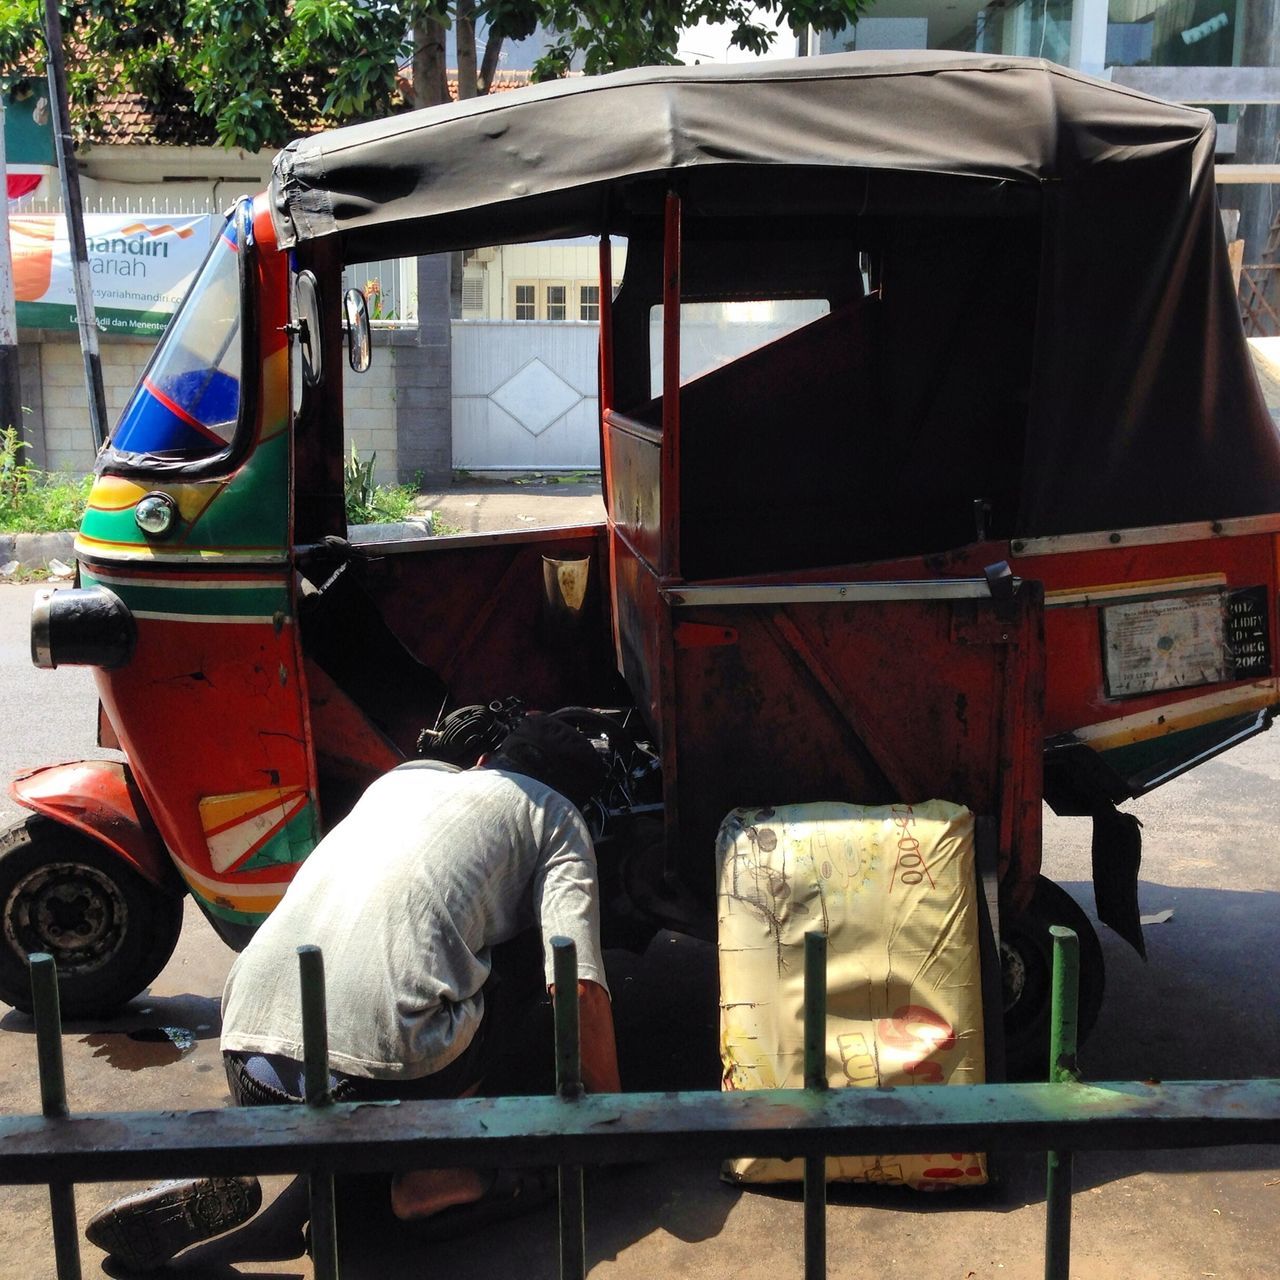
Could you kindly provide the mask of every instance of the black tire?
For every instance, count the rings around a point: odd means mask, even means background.
[[[58,973],[61,1013],[67,1019],[107,1014],[142,991],[164,967],[175,948],[182,923],[182,899],[147,882],[111,850],[84,835],[43,816],[32,816],[0,833],[0,999],[29,1014],[32,1010],[28,956],[41,950],[54,956]]]
[[[1052,987],[1052,942],[1050,925],[1064,925],[1075,931],[1079,938],[1080,970],[1077,1044],[1083,1044],[1097,1019],[1105,987],[1104,959],[1097,935],[1084,911],[1062,888],[1043,877],[1038,877],[1034,896],[1027,910],[1020,917],[1001,924],[1001,939],[1006,1066],[1010,1077],[1046,1079],[1048,1070]]]

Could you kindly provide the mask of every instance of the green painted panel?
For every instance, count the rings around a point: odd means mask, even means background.
[[[1100,756],[1122,778],[1129,781],[1174,769],[1218,746],[1254,719],[1256,713],[1251,712],[1245,715],[1229,715],[1205,725],[1172,732],[1137,743],[1100,752]]]
[[[88,538],[129,545],[153,545],[173,550],[219,550],[233,553],[238,550],[260,550],[283,551],[287,544],[289,501],[289,433],[283,432],[260,444],[190,527],[182,527],[164,543],[151,544],[138,529],[132,509],[105,511],[89,508],[82,522],[81,531]],[[162,475],[156,475],[156,488],[165,488]]]
[[[87,537],[107,542],[142,545],[147,542],[137,525],[132,508],[123,510],[103,511],[89,507],[82,521],[80,531]]]
[[[201,616],[242,616],[248,618],[273,617],[277,612],[287,616],[289,608],[288,591],[284,582],[267,583],[260,586],[202,588],[196,585],[186,586],[167,584],[147,585],[121,584],[96,579],[92,574],[82,571],[82,581],[85,586],[103,585],[114,591],[134,613],[159,613]]]
[[[261,443],[196,523],[186,545],[202,548],[267,548],[284,550],[287,542],[289,499],[288,491],[289,437],[286,431]]]
[[[302,862],[316,845],[316,830],[313,807],[309,804],[287,824],[247,861],[238,867],[236,871],[251,871],[273,866],[292,865]]]

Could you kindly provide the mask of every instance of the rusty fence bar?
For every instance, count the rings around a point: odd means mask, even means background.
[[[68,1116],[62,1047],[60,1005],[55,961],[49,953],[32,953],[29,961],[36,1025],[37,1055],[43,1119],[55,1124]],[[51,1218],[58,1280],[80,1280],[81,1272],[74,1186],[65,1176],[49,1180]]]
[[[751,1155],[792,1159],[891,1151],[907,1154],[944,1150],[1073,1151],[1085,1149],[1145,1149],[1280,1143],[1280,1080],[1079,1083],[1074,1076],[1074,1019],[1063,1018],[1054,1043],[1058,1080],[1043,1084],[780,1090],[584,1096],[581,1090],[577,1034],[577,987],[572,957],[559,954],[557,1016],[566,1020],[558,1052],[561,1090],[555,1097],[487,1098],[391,1103],[327,1103],[328,1076],[307,1105],[198,1111],[67,1115],[61,1063],[61,1043],[53,962],[32,957],[44,1115],[0,1117],[0,1184],[50,1184],[59,1280],[80,1280],[72,1183],[179,1176],[316,1171],[380,1172],[413,1167],[558,1165],[579,1175],[561,1181],[562,1263],[566,1274],[581,1275],[585,1266],[581,1166],[626,1161]],[[1059,1164],[1057,1189],[1047,1199],[1066,1207],[1060,1266],[1069,1245],[1070,1181]],[[806,1203],[806,1243],[818,1245],[816,1198]],[[806,1275],[820,1274],[826,1262],[817,1252],[806,1260]],[[807,945],[806,980],[814,995],[826,985],[809,977],[813,942]],[[806,1020],[806,1042],[815,1040],[819,1023],[814,1011]],[[1049,1259],[1057,1223],[1046,1226],[1046,1269]],[[308,1038],[308,1062],[321,1062],[314,1035]],[[816,1063],[808,1060],[805,1083],[816,1079]],[[1059,999],[1070,1004],[1069,984],[1064,981]],[[323,994],[318,953],[314,983]]]
[[[1075,1084],[1080,1080],[1076,1063],[1079,972],[1079,942],[1075,931],[1056,925],[1050,927],[1053,943],[1049,1071],[1050,1084]],[[1073,1167],[1073,1156],[1070,1150],[1051,1149],[1047,1154],[1045,1280],[1069,1280]]]
[[[823,932],[811,931],[805,937],[804,1006],[804,1085],[806,1090],[818,1095],[827,1089],[827,937]],[[826,1155],[822,1152],[806,1155],[804,1163],[804,1280],[826,1280]]]
[[[319,947],[307,945],[297,948],[299,969],[304,1049],[304,1076],[305,1100],[308,1108],[318,1112],[332,1105],[327,1034],[327,1009],[322,952]],[[333,1165],[312,1169],[309,1180],[310,1222],[313,1260],[316,1280],[339,1280]]]
[[[571,939],[556,936],[552,941],[555,990],[556,1074],[557,1097],[564,1103],[575,1104],[585,1096],[581,1075],[580,1031],[576,947]],[[558,1169],[560,1266],[561,1280],[582,1280],[586,1273],[584,1182],[583,1166],[561,1164]]]

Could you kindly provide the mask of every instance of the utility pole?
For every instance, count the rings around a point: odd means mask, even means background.
[[[89,268],[78,169],[72,140],[64,62],[62,27],[57,0],[45,0],[45,29],[47,45],[47,67],[57,155],[68,235],[72,252],[77,318],[88,396],[90,423],[95,449],[101,449],[107,435],[107,423],[99,341]]]
[[[8,214],[8,201],[5,141],[5,94],[0,90],[0,178],[6,181],[6,189],[0,201],[0,432],[12,427],[21,431],[21,397],[17,337],[15,291]]]

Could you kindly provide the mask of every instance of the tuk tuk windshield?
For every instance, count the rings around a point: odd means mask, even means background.
[[[234,216],[223,228],[180,309],[168,328],[110,441],[117,453],[157,455],[176,460],[197,460],[226,450],[235,434],[241,399],[242,329],[238,232]]]

